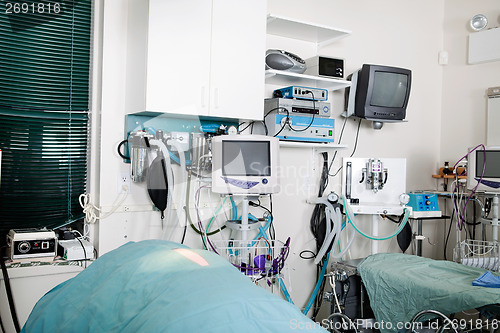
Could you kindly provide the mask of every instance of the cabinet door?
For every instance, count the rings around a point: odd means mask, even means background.
[[[204,115],[208,114],[209,96],[211,15],[212,8],[211,1],[203,0],[150,0],[149,17],[146,101],[146,111],[152,111],[167,112],[185,114],[197,114]]]
[[[244,119],[263,119],[264,82],[266,30],[266,18],[267,8],[265,0],[213,0],[212,23],[211,80],[210,115],[215,116],[228,117]]]

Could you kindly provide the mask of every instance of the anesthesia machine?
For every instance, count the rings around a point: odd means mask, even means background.
[[[225,258],[256,283],[260,283],[273,291],[280,291],[289,299],[283,279],[285,272],[285,262],[289,252],[290,238],[283,242],[276,239],[273,223],[272,206],[263,203],[272,200],[270,195],[280,191],[279,172],[279,139],[271,136],[247,134],[228,134],[238,132],[234,124],[204,123],[200,126],[191,125],[186,132],[175,130],[156,130],[150,126],[128,132],[128,137],[121,145],[128,144],[129,155],[119,152],[131,166],[131,179],[136,183],[145,183],[148,195],[154,205],[161,213],[163,229],[162,239],[172,238],[172,234],[167,227],[177,225],[184,229],[182,243],[188,226],[199,234],[203,247]],[[190,212],[194,204],[194,215]]]

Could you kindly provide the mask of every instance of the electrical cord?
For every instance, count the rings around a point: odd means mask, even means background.
[[[281,126],[277,133],[274,134],[273,137],[276,137],[283,131],[287,124],[289,119],[289,111],[287,108],[281,107],[276,107],[278,108],[274,108],[268,111],[264,117],[264,119],[271,113],[278,110],[283,109],[287,114],[285,121]]]
[[[338,142],[339,145],[342,141],[344,131],[347,121],[347,117],[345,117],[339,137]],[[328,176],[332,176],[330,174],[331,167],[332,167],[337,155],[338,151],[336,150],[333,156],[327,171],[328,172]]]
[[[357,130],[356,134],[355,143],[353,150],[349,157],[351,157],[355,154],[357,147],[359,136],[361,121],[361,119],[359,119]],[[332,175],[330,174],[328,175],[333,177],[335,176],[339,173],[342,168],[342,166]]]
[[[21,329],[20,326],[16,310],[13,296],[9,277],[5,263],[5,253],[6,247],[2,247],[0,253],[1,253],[0,258],[0,264],[3,276],[5,288],[7,294],[8,302],[11,314],[12,319],[16,332],[19,333]]]
[[[453,210],[452,215],[450,220],[450,224],[448,230],[447,235],[445,239],[444,250],[443,248],[444,254],[444,259],[448,261],[446,251],[447,248],[450,235],[452,226],[453,224],[453,219],[455,214],[455,210],[454,212]]]
[[[269,228],[269,233],[272,240],[276,240],[276,234],[274,226],[274,220],[271,220],[271,222]],[[271,215],[272,215],[273,209],[273,199],[272,194],[269,194],[269,202]],[[272,235],[271,233],[272,231]]]
[[[316,252],[318,252],[322,244],[322,240],[320,240],[320,226],[326,219],[322,205],[318,204],[314,207],[310,222],[310,229],[312,233],[316,240]],[[323,159],[323,166],[318,193],[318,198],[322,197],[327,186],[328,177],[327,173],[328,165],[328,155],[327,151],[322,153]]]
[[[355,154],[357,147],[359,136],[361,121],[361,119],[359,119],[357,130],[355,141],[354,147],[352,152],[350,156],[351,157]]]
[[[185,214],[185,221],[184,225],[182,238],[181,240],[181,244],[184,244],[184,242],[187,230],[188,220],[188,216],[187,218],[188,213],[188,209],[187,206],[184,206]]]
[[[335,299],[335,303],[337,306],[339,313],[342,313],[342,311],[340,307],[340,303],[337,296],[336,288],[335,283],[336,283],[335,279],[335,275],[332,273],[330,273],[328,280],[331,288]]]
[[[476,192],[479,185],[484,177],[486,164],[486,149],[483,144],[479,144],[468,152],[468,153],[458,160],[453,167],[452,170],[456,170],[457,165],[464,159],[468,157],[472,152],[481,147],[483,152],[483,166],[481,175],[477,182],[476,186],[473,189],[467,198],[466,202],[463,206],[463,211],[459,215],[457,210],[457,222],[459,230],[462,230],[463,226],[463,221],[465,220],[465,216],[466,208],[468,203]],[[454,190],[452,193],[452,198],[454,195]],[[455,209],[458,209],[458,207],[454,206]]]
[[[239,127],[247,122],[242,122],[242,123],[238,125],[237,130],[238,130],[238,134],[242,134],[240,133],[244,131],[251,126],[253,126],[254,122],[255,121],[250,121],[252,122],[249,122],[247,126],[240,130]],[[251,133],[253,129],[254,128],[252,128]]]
[[[328,251],[320,261],[319,259],[319,264],[317,264],[316,279],[318,281],[311,297],[312,297],[308,306],[313,306],[312,318],[316,317],[319,311],[322,301],[325,283],[323,277],[330,253]],[[322,209],[322,205],[318,204],[314,206],[310,221],[310,229],[316,240],[316,255],[311,259],[317,259],[317,253],[319,252],[324,240],[325,235],[320,237],[323,223],[326,226],[327,221],[324,209]],[[318,192],[318,196],[320,199],[323,195],[328,183],[328,152],[322,152],[323,161],[323,165]],[[306,306],[307,312],[309,310]]]
[[[190,189],[191,185],[191,173],[188,173],[187,183],[186,197],[186,217],[189,224],[194,231],[198,234],[202,236],[203,236],[204,233],[204,232],[198,229],[194,224],[190,215],[190,211],[187,207],[189,207]],[[221,227],[221,228],[208,233],[206,234],[210,236],[218,233],[226,228],[225,224],[224,226]]]
[[[256,202],[249,201],[249,205],[254,207],[258,207],[264,210],[269,214],[271,219],[271,223],[270,226],[272,225],[272,221],[274,221],[274,218],[272,212],[267,208],[261,205],[259,201],[259,203],[254,203]],[[271,228],[269,228],[269,235],[272,240],[275,240],[274,235],[275,237],[274,232],[272,234],[271,229]]]
[[[271,113],[274,111],[280,110],[281,109],[285,111],[286,113],[285,121],[281,126],[277,133],[274,134],[273,137],[277,137],[285,128],[288,124],[288,126],[292,131],[297,132],[301,132],[305,131],[311,127],[313,125],[315,117],[315,114],[313,113],[311,121],[305,128],[301,129],[294,128],[291,123],[290,111],[286,108],[282,107],[278,107],[272,109],[268,111],[264,117],[264,119]],[[313,92],[308,90],[306,93],[310,93],[312,95],[313,109],[314,110],[316,110],[316,101]],[[264,125],[266,128],[266,133],[268,133],[267,126],[265,126],[265,122],[264,121]],[[248,125],[245,129],[249,126],[251,125]]]
[[[250,134],[253,134],[253,127],[256,122],[261,123],[262,123],[263,126],[265,131],[265,135],[268,135],[268,130],[266,125],[264,121],[251,121],[246,127],[240,130],[239,129],[240,126],[246,123],[247,122],[243,122],[239,124],[237,128],[238,128],[238,134],[240,134],[249,127],[251,127]]]
[[[97,216],[97,213],[102,213],[101,209],[97,208],[93,203],[92,205],[91,197],[89,193],[79,195],[79,203],[82,208],[85,215],[85,219],[87,223],[92,224],[96,223],[96,221],[106,218],[113,214],[121,205],[125,200],[128,195],[129,191],[128,186],[124,185],[122,187],[123,191],[119,194],[118,199],[121,194],[122,198],[113,207],[110,211],[106,213],[101,216]]]
[[[87,268],[87,255],[85,247],[82,241],[81,241],[79,237],[75,237],[75,238],[80,244],[83,250],[84,256],[84,266],[85,264],[84,268]]]
[[[315,258],[316,257],[316,253],[310,250],[304,250],[300,252],[299,255],[300,258],[306,260],[311,260]],[[306,253],[310,254],[310,256],[305,256]]]
[[[287,119],[286,123],[292,131],[297,132],[301,132],[305,131],[311,127],[314,122],[315,117],[315,113],[314,113],[316,109],[315,98],[314,93],[311,91],[308,90],[304,92],[306,93],[310,93],[312,95],[313,109],[313,113],[311,121],[308,126],[302,129],[294,129],[292,126],[290,116],[288,110],[287,111]]]
[[[119,155],[119,156],[128,161],[130,161],[131,158],[129,156],[125,156],[121,151],[121,146],[125,144],[126,142],[128,145],[128,140],[126,139],[122,141],[118,144],[117,151]]]
[[[1,316],[0,317],[0,329],[2,333],[6,333],[6,330],[5,330]]]

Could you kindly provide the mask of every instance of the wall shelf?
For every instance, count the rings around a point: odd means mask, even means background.
[[[330,149],[340,149],[347,148],[347,145],[331,143],[320,143],[304,142],[286,141],[280,140],[279,144],[281,148],[307,148]]]
[[[297,20],[273,14],[269,14],[267,18],[267,34],[309,42],[315,44],[317,49],[338,40],[351,34],[351,31],[346,30],[329,26],[319,25],[315,23]],[[308,75],[270,69],[265,71],[266,84],[285,86],[295,85],[325,89],[331,91],[342,89],[351,86],[351,82],[346,80],[327,77]]]
[[[456,179],[454,178],[463,179],[467,179],[467,176],[463,176],[449,175],[432,175],[432,178],[445,179]]]
[[[327,45],[335,41],[351,34],[351,31],[343,29],[327,26],[317,24],[288,18],[272,14],[269,14],[267,20],[267,34],[296,39],[314,43],[319,47]]]
[[[266,83],[269,84],[284,86],[296,85],[303,86],[313,87],[325,89],[329,91],[346,88],[351,86],[351,82],[346,80],[329,78],[309,75],[281,71],[272,69],[268,69],[265,73]]]

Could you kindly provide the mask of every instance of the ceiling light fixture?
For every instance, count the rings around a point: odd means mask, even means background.
[[[488,21],[485,15],[481,14],[476,14],[478,15],[473,16],[471,20],[470,19],[470,24],[471,28],[475,31],[480,31],[487,27]]]

